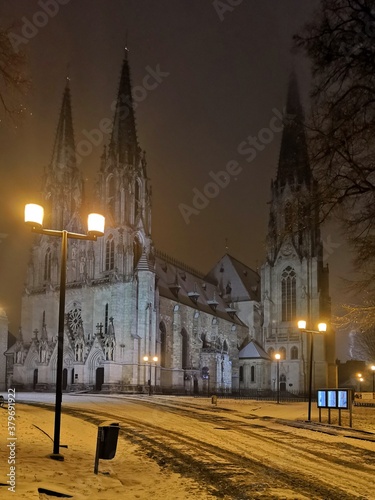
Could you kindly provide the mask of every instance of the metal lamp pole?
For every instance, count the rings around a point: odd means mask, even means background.
[[[64,323],[65,307],[66,285],[67,244],[69,238],[96,241],[98,236],[104,235],[104,217],[98,214],[90,214],[88,222],[88,234],[84,235],[70,232],[63,230],[43,229],[43,220],[44,210],[40,205],[30,204],[25,205],[25,222],[30,225],[32,232],[44,235],[61,237],[62,241],[61,246],[60,290],[59,297],[58,331],[57,348],[57,363],[55,405],[54,437],[53,446],[53,452],[49,457],[56,460],[64,460],[64,456],[59,453],[60,445],[61,413],[62,397],[63,348],[64,340]]]
[[[280,402],[280,391],[279,374],[279,362],[281,357],[280,353],[276,353],[275,356],[276,361],[277,365],[277,374],[276,378],[277,388],[277,404],[281,403]]]
[[[313,333],[322,333],[326,331],[327,327],[326,323],[318,323],[318,330],[306,330],[306,321],[302,320],[298,322],[298,328],[302,331],[310,334],[310,343],[309,376],[309,380],[308,403],[308,421],[311,421],[311,416],[312,394],[312,390],[313,358]]]
[[[372,388],[373,396],[374,398],[375,386],[375,365],[373,365],[371,366],[372,374]]]

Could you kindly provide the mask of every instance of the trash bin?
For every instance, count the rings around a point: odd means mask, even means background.
[[[119,423],[111,423],[109,424],[103,424],[99,426],[98,432],[100,433],[99,444],[99,459],[104,459],[108,460],[113,459],[116,453],[117,444],[119,431]]]
[[[217,397],[216,395],[212,395],[211,400],[212,404],[218,405],[217,404]]]

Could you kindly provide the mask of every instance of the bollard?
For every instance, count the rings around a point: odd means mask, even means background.
[[[211,403],[215,405],[217,405],[217,397],[216,395],[212,395],[211,399]]]

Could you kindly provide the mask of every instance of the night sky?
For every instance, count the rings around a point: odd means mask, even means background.
[[[13,32],[24,40],[17,46],[27,51],[28,71],[32,86],[27,98],[21,101],[26,107],[24,120],[16,125],[3,116],[0,126],[1,195],[0,200],[0,233],[9,235],[0,239],[0,305],[6,308],[13,334],[18,331],[21,294],[32,235],[23,223],[23,206],[38,194],[44,166],[50,161],[66,77],[70,78],[76,145],[81,152],[80,165],[88,182],[86,190],[90,195],[99,167],[99,159],[108,136],[96,140],[91,152],[84,148],[88,136],[106,118],[113,118],[112,103],[116,98],[125,45],[128,44],[133,86],[137,87],[136,118],[140,145],[146,152],[153,191],[153,240],[157,248],[205,273],[225,254],[227,240],[230,254],[255,269],[263,263],[265,256],[264,243],[267,230],[271,180],[276,173],[281,133],[275,133],[273,139],[250,161],[237,150],[248,136],[257,136],[263,128],[268,127],[275,112],[284,109],[289,72],[294,68],[298,76],[303,102],[307,108],[310,84],[309,63],[300,56],[291,53],[292,36],[309,19],[318,2],[310,0],[221,0],[65,0],[53,17],[49,16],[45,26],[35,28],[35,22],[44,24],[46,16],[38,15],[47,1],[18,0],[14,2],[0,0],[1,25],[15,24]],[[210,200],[207,207],[190,216],[188,225],[181,213],[181,203],[193,207],[194,191],[202,192],[214,173],[225,169],[230,161],[237,161],[241,171]],[[340,284],[338,277],[346,273],[343,267],[344,249],[336,229],[332,226],[325,233],[324,238],[329,248],[326,253],[331,269],[331,295],[335,302]],[[158,84],[145,91],[145,75],[157,72]]]

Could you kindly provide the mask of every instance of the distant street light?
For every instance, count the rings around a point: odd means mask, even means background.
[[[374,398],[375,386],[375,365],[373,365],[371,366],[372,374],[372,388],[373,396]]]
[[[24,222],[31,226],[31,231],[39,234],[51,236],[57,236],[62,238],[61,251],[60,285],[59,304],[58,329],[57,363],[56,374],[55,424],[54,431],[53,452],[50,457],[56,460],[64,460],[64,457],[59,453],[60,443],[61,412],[62,394],[63,347],[64,337],[64,325],[65,305],[66,283],[67,251],[67,244],[68,238],[96,241],[97,237],[104,236],[104,230],[105,220],[103,216],[98,214],[89,214],[88,219],[88,231],[86,235],[69,232],[65,230],[60,230],[44,229],[43,224],[44,210],[42,206],[35,204],[26,204]]]
[[[280,402],[280,392],[279,373],[279,363],[281,356],[279,353],[276,353],[274,357],[275,357],[277,365],[277,374],[276,378],[277,388],[277,404],[281,403]],[[284,399],[285,401],[285,398]]]
[[[156,364],[158,360],[158,357],[156,356],[151,357],[146,355],[143,358],[144,361],[149,364],[149,378],[148,382],[149,390],[149,396],[153,395],[152,394],[152,366],[151,362],[152,360],[155,364],[155,375],[154,386],[156,386]]]
[[[362,373],[358,373],[357,376],[359,383],[359,392],[362,392],[362,383],[364,380],[363,375],[362,377]]]
[[[311,421],[311,413],[312,391],[312,378],[313,356],[313,333],[322,333],[326,332],[327,328],[326,323],[318,323],[318,330],[306,330],[306,321],[301,319],[298,323],[298,328],[302,331],[310,334],[310,352],[309,375],[309,382],[308,405],[308,421]]]

